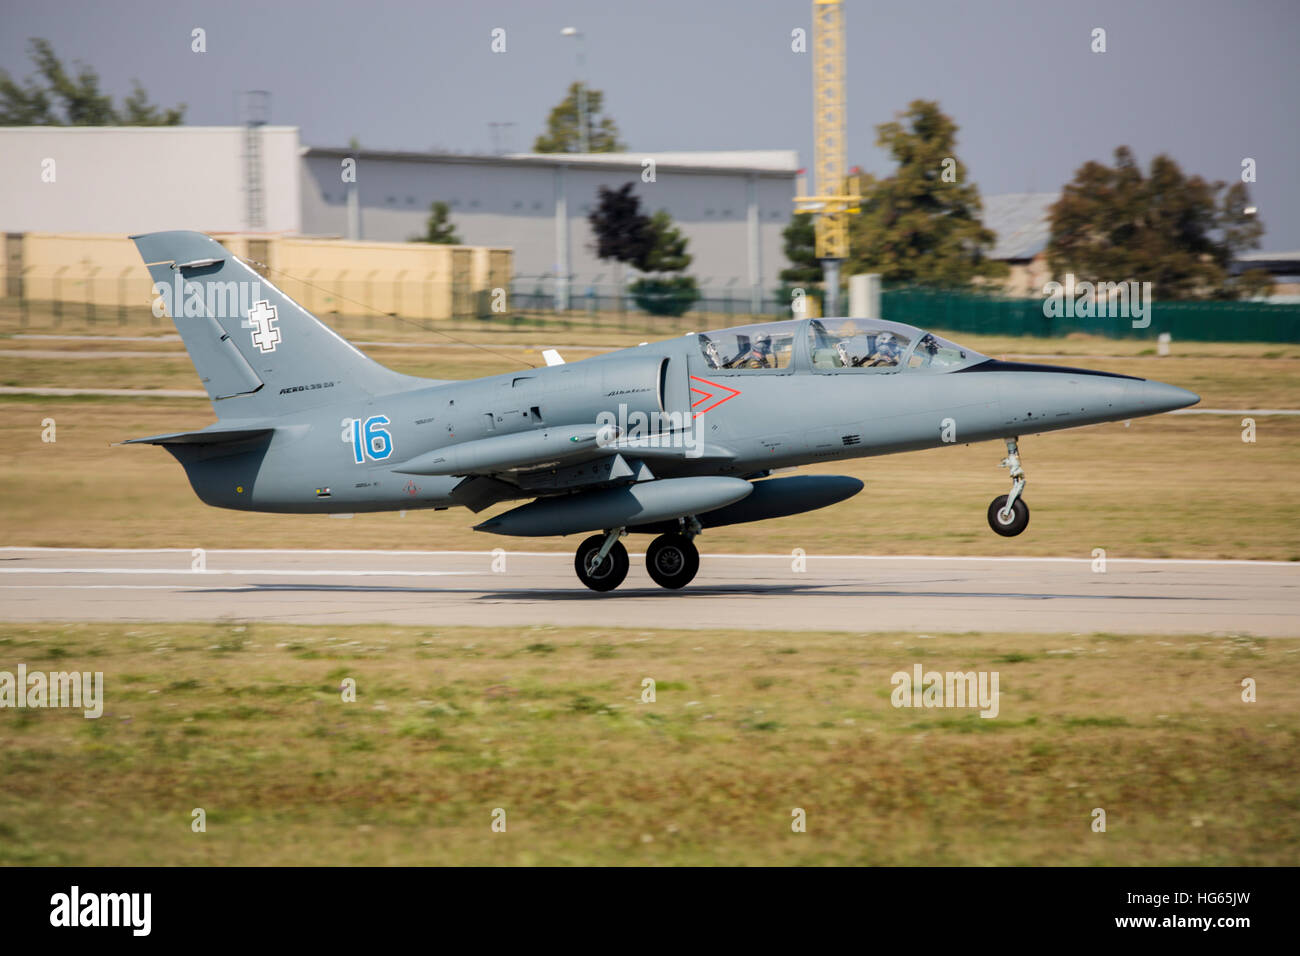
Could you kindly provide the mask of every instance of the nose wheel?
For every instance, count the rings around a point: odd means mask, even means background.
[[[630,562],[625,548],[618,539],[625,532],[621,527],[602,534],[593,535],[582,542],[575,553],[575,572],[584,585],[593,590],[603,592],[612,590],[620,585],[628,573]]]
[[[657,537],[646,550],[646,569],[653,580],[662,587],[669,589],[681,589],[693,579],[699,568],[699,553],[691,540],[685,534],[669,533]]]
[[[1026,481],[1019,457],[1017,438],[1006,438],[1008,455],[1000,464],[1009,469],[1013,487],[1008,495],[999,496],[991,502],[987,514],[988,523],[993,531],[1002,536],[1013,537],[1023,532],[1028,525],[1030,513],[1027,504],[1021,497]]]
[[[996,497],[990,504],[987,516],[990,527],[999,535],[1010,537],[1018,535],[1026,529],[1029,519],[1029,508],[1023,500],[1018,499],[1008,505],[1009,495]]]

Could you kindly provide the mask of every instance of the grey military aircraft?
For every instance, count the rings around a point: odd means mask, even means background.
[[[369,359],[215,240],[197,232],[171,231],[133,237],[207,391],[219,421],[203,429],[128,440],[162,446],[181,463],[197,496],[209,505],[247,511],[321,514],[463,506],[477,513],[504,502],[528,501],[478,523],[476,530],[520,537],[593,533],[576,548],[575,571],[587,588],[606,592],[624,581],[630,562],[620,538],[631,532],[657,535],[646,550],[647,571],[657,584],[673,590],[691,582],[700,564],[693,538],[708,528],[798,514],[842,502],[864,487],[855,477],[771,475],[778,469],[987,440],[1005,440],[1012,488],[992,501],[986,517],[994,533],[1020,535],[1030,520],[1016,439],[1024,435],[1155,414],[1195,404],[1200,397],[1173,385],[1107,372],[999,361],[908,324],[856,318],[782,320],[687,335],[569,363],[548,351],[547,366],[465,381],[430,380],[394,372]]]

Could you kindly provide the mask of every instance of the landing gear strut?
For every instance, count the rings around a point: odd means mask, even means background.
[[[1024,531],[1029,521],[1029,509],[1026,503],[1021,497],[1026,481],[1018,453],[1018,439],[1013,437],[1005,439],[1008,455],[1000,464],[1010,469],[1012,488],[1009,495],[998,496],[990,504],[987,515],[988,522],[993,531],[1000,535],[1010,537],[1018,535]]]
[[[575,570],[582,583],[592,590],[604,592],[612,590],[622,583],[628,572],[630,564],[626,549],[618,539],[625,533],[625,528],[613,528],[602,534],[593,535],[581,543],[575,555]]]

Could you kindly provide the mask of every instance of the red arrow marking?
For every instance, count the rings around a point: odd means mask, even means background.
[[[707,390],[691,386],[691,391],[702,396],[691,404],[692,411],[698,406],[713,399],[723,392],[728,393],[705,407],[693,413],[696,417],[708,411],[741,394],[740,390],[706,380],[696,376],[690,376],[691,381],[711,386],[712,390]]]

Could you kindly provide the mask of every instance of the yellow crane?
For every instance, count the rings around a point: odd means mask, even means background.
[[[859,196],[846,177],[845,49],[844,16],[841,0],[813,0],[813,86],[814,108],[814,195],[795,196],[795,207],[818,213],[816,221],[816,255],[822,261],[826,292],[826,316],[839,315],[839,283],[840,263],[849,256],[847,216],[858,211]]]

